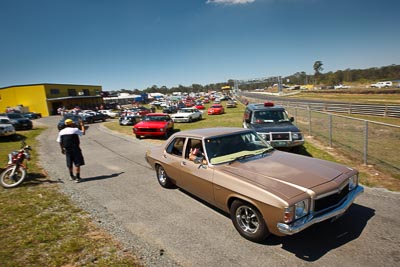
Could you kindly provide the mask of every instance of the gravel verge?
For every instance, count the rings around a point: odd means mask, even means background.
[[[124,252],[130,252],[135,255],[145,266],[184,266],[167,255],[163,249],[142,239],[138,236],[126,229],[115,217],[108,213],[106,208],[98,204],[87,195],[76,189],[76,184],[67,180],[69,180],[66,170],[61,170],[53,165],[51,157],[48,156],[48,145],[44,144],[51,142],[55,142],[54,134],[51,128],[48,128],[37,138],[40,143],[38,150],[40,166],[48,173],[48,179],[59,182],[59,190],[70,198],[75,205],[89,214],[91,220],[98,226],[113,236],[116,240],[122,244]],[[47,126],[52,127],[55,125],[54,118],[44,118],[39,121],[34,121],[35,126]],[[131,139],[124,135],[119,134],[101,126],[100,130],[120,137],[131,141]],[[55,148],[58,149],[58,144]]]

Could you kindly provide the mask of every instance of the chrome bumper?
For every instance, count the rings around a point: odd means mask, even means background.
[[[349,193],[341,205],[337,207],[337,208],[326,213],[315,215],[311,214],[292,223],[291,224],[279,223],[277,225],[278,230],[282,233],[287,235],[291,235],[299,232],[307,228],[316,223],[318,223],[335,217],[339,217],[341,215],[346,212],[346,211],[354,201],[356,197],[364,191],[364,188],[359,185],[354,190]]]

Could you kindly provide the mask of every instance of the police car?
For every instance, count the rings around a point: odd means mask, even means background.
[[[259,104],[248,104],[245,110],[243,118],[243,127],[255,130],[258,134],[260,136],[274,147],[282,147],[291,148],[300,146],[304,144],[304,137],[300,130],[293,124],[294,118],[289,116],[283,107],[270,102],[267,102]]]

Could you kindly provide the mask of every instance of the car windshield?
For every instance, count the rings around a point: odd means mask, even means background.
[[[178,110],[178,113],[191,113],[195,112],[191,109],[182,109]]]
[[[205,140],[205,147],[206,153],[211,164],[215,164],[228,163],[236,160],[240,160],[252,157],[259,156],[264,156],[265,152],[273,150],[271,146],[259,137],[256,133],[250,131],[231,135],[227,135],[209,138]]]
[[[264,110],[262,111],[256,111],[254,114],[254,121],[255,123],[259,123],[278,122],[289,121],[289,119],[286,113],[287,112],[285,112],[281,110]]]
[[[12,119],[24,118],[21,114],[17,113],[9,113],[7,116]]]
[[[7,119],[0,119],[0,124],[11,124],[11,122]]]
[[[143,119],[143,121],[168,121],[169,119],[169,117],[167,116],[145,116]]]

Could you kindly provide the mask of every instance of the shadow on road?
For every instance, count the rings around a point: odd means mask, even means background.
[[[343,216],[334,222],[327,221],[314,225],[300,233],[292,236],[280,237],[273,236],[265,241],[265,245],[275,245],[282,244],[282,249],[292,253],[302,260],[310,262],[316,261],[330,251],[358,238],[367,224],[367,223],[375,214],[375,210],[354,203]]]
[[[337,248],[358,238],[361,234],[368,222],[375,214],[375,210],[367,207],[356,204],[352,204],[343,216],[332,222],[330,220],[313,225],[301,232],[291,236],[280,237],[272,235],[259,245],[272,246],[282,245],[282,249],[294,254],[297,257],[305,261],[310,262],[316,261],[332,250]],[[179,188],[179,190],[195,199],[211,209],[230,219],[230,215],[213,206],[201,199]]]
[[[81,183],[84,182],[88,182],[96,180],[100,180],[112,178],[116,177],[124,173],[125,172],[121,172],[119,173],[115,173],[108,175],[95,176],[93,177],[82,178]]]

